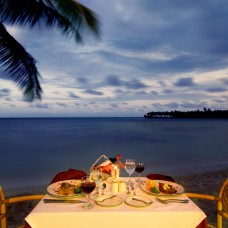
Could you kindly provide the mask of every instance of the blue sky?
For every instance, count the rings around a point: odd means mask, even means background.
[[[37,61],[37,66],[42,76],[40,81],[44,92],[41,101],[29,102],[24,101],[22,92],[10,81],[4,73],[0,71],[0,117],[56,117],[105,116],[109,117],[116,116],[142,116],[150,111],[189,110],[203,109],[204,107],[213,109],[227,109],[228,91],[228,2],[224,0],[110,0],[82,0],[80,2],[96,12],[99,16],[101,23],[101,39],[96,39],[86,36],[83,45],[76,44],[73,40],[68,39],[56,30],[33,31],[16,27],[7,27],[7,29],[26,49]]]

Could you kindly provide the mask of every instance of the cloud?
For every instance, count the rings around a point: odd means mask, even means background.
[[[122,86],[122,82],[117,75],[109,75],[106,79],[108,85],[113,86]]]
[[[87,83],[88,83],[88,79],[84,77],[80,77],[76,79],[78,80],[77,81],[80,83],[84,83],[82,84]]]
[[[85,93],[99,96],[103,95],[103,92],[97,91],[92,89],[88,89],[83,92]]]
[[[69,106],[65,103],[58,102],[57,104],[56,102],[57,105],[62,107],[66,107]]]
[[[119,108],[119,105],[116,103],[112,103],[109,105],[113,108]]]
[[[116,75],[108,75],[110,76],[106,77],[106,81],[107,85],[115,87],[121,87],[121,86],[126,88],[129,89],[140,89],[145,88],[148,86],[139,80],[137,79],[126,80],[122,80]]]
[[[154,91],[151,91],[151,95],[156,96],[158,95],[158,92]]]
[[[172,103],[168,103],[165,105],[169,108],[174,109],[180,108],[178,107],[180,106],[178,102],[170,102]]]
[[[228,85],[228,79],[224,78],[225,79],[221,79],[222,83],[226,85]]]
[[[144,91],[138,91],[134,94],[137,95],[148,95],[148,93]]]
[[[41,82],[44,92],[43,98],[39,106],[42,110],[36,109],[37,115],[45,113],[50,114],[45,108],[57,108],[59,115],[72,115],[72,107],[90,115],[89,105],[96,105],[96,113],[100,113],[104,116],[109,116],[110,104],[113,104],[112,115],[116,110],[116,115],[122,115],[117,106],[121,107],[125,101],[125,115],[138,115],[140,107],[149,106],[159,110],[170,109],[179,109],[198,108],[202,105],[212,108],[217,106],[216,99],[221,101],[218,107],[227,107],[228,93],[227,89],[228,81],[227,77],[228,73],[228,1],[200,1],[162,0],[158,1],[152,0],[110,0],[108,1],[85,1],[86,5],[99,14],[102,24],[102,39],[98,40],[88,38],[83,45],[75,45],[75,41],[66,39],[59,31],[47,31],[43,33],[29,30],[15,26],[10,30],[31,55],[37,59],[37,66],[42,76]],[[8,91],[0,90],[0,97],[9,100],[1,105],[2,111],[0,115],[6,116],[13,111],[8,109],[10,104],[15,104],[19,108],[23,108],[29,115],[31,106],[25,109],[22,102],[15,102],[21,96],[2,68],[0,72],[0,89],[8,89]],[[52,106],[50,102],[54,101],[65,101]],[[152,99],[157,102],[152,106],[149,105]],[[33,109],[38,105],[33,104]],[[14,99],[10,102],[9,97]],[[69,106],[67,110],[64,105]]]
[[[76,95],[72,92],[67,93],[69,94],[69,97],[78,99],[79,97],[80,99],[80,96]]]
[[[170,89],[167,89],[163,90],[163,93],[168,94],[174,93],[172,92],[174,91]]]
[[[195,83],[194,83],[192,78],[190,77],[186,77],[188,78],[181,78],[177,80],[177,82],[173,83],[178,87],[190,87],[195,86]]]
[[[216,93],[225,92],[228,90],[226,88],[222,87],[213,87],[206,90],[207,92]]]
[[[203,101],[199,102],[197,101],[188,102],[182,101],[178,102],[174,101],[173,102],[161,103],[154,103],[151,105],[161,111],[178,110],[189,110],[203,109],[203,107],[207,107],[209,106],[207,102]]]
[[[124,84],[126,88],[131,89],[140,89],[145,88],[148,86],[146,85],[138,80],[139,79],[134,79],[130,81],[126,81]]]
[[[0,97],[5,97],[9,96],[11,92],[10,89],[9,89],[3,88],[5,89],[0,89]]]
[[[31,107],[36,108],[44,109],[48,109],[49,107],[50,106],[46,103],[35,103],[37,104],[32,104]]]

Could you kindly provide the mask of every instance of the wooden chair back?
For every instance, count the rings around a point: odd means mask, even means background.
[[[226,179],[223,184],[219,192],[218,196],[209,195],[194,193],[185,193],[188,197],[193,198],[203,199],[208,200],[216,201],[217,203],[217,228],[222,228],[222,219],[224,218],[228,218],[228,179]],[[213,226],[209,224],[209,227],[215,227]]]
[[[0,214],[1,228],[6,228],[7,226],[7,205],[19,202],[27,201],[40,200],[45,196],[43,195],[33,195],[21,196],[17,197],[5,198],[5,196],[2,188],[0,185]],[[20,228],[24,227],[24,223],[23,225],[17,227],[15,228]]]

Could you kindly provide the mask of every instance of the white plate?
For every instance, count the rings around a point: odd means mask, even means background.
[[[114,207],[119,205],[122,204],[123,200],[118,196],[117,195],[113,198],[102,201],[102,200],[112,196],[113,195],[102,195],[98,197],[97,197],[95,201],[96,204],[103,207]]]
[[[147,187],[148,181],[147,181],[140,185],[141,190],[142,190],[148,194],[152,195],[161,196],[166,196],[170,197],[170,196],[174,197],[178,196],[183,193],[184,193],[184,188],[180,185],[176,183],[167,181],[159,180],[154,180],[155,183],[158,190],[159,190],[158,185],[159,187],[159,183],[167,184],[172,186],[172,188],[174,188],[177,192],[173,194],[166,194],[161,192],[157,193],[152,192],[148,190],[147,191]]]
[[[134,207],[147,207],[151,205],[152,204],[152,200],[149,198],[145,196],[138,195],[134,195],[134,196],[127,197],[124,201],[127,205]]]
[[[81,180],[63,180],[65,181],[60,181],[50,184],[47,188],[47,193],[53,197],[62,198],[69,198],[83,196],[86,194],[82,192],[77,194],[71,194],[65,195],[61,194],[58,192],[60,187],[62,183],[70,183],[72,185],[77,186],[81,186]]]

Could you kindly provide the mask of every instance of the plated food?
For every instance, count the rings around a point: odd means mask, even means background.
[[[57,197],[62,197],[66,198],[75,197],[79,196],[84,195],[84,194],[81,189],[81,181],[79,180],[66,180],[62,181],[56,182],[52,184],[47,187],[47,193],[52,196]]]
[[[141,190],[142,190],[147,193],[153,195],[174,196],[177,196],[183,193],[184,192],[184,188],[180,185],[179,184],[167,181],[159,180],[149,180],[140,186]]]

